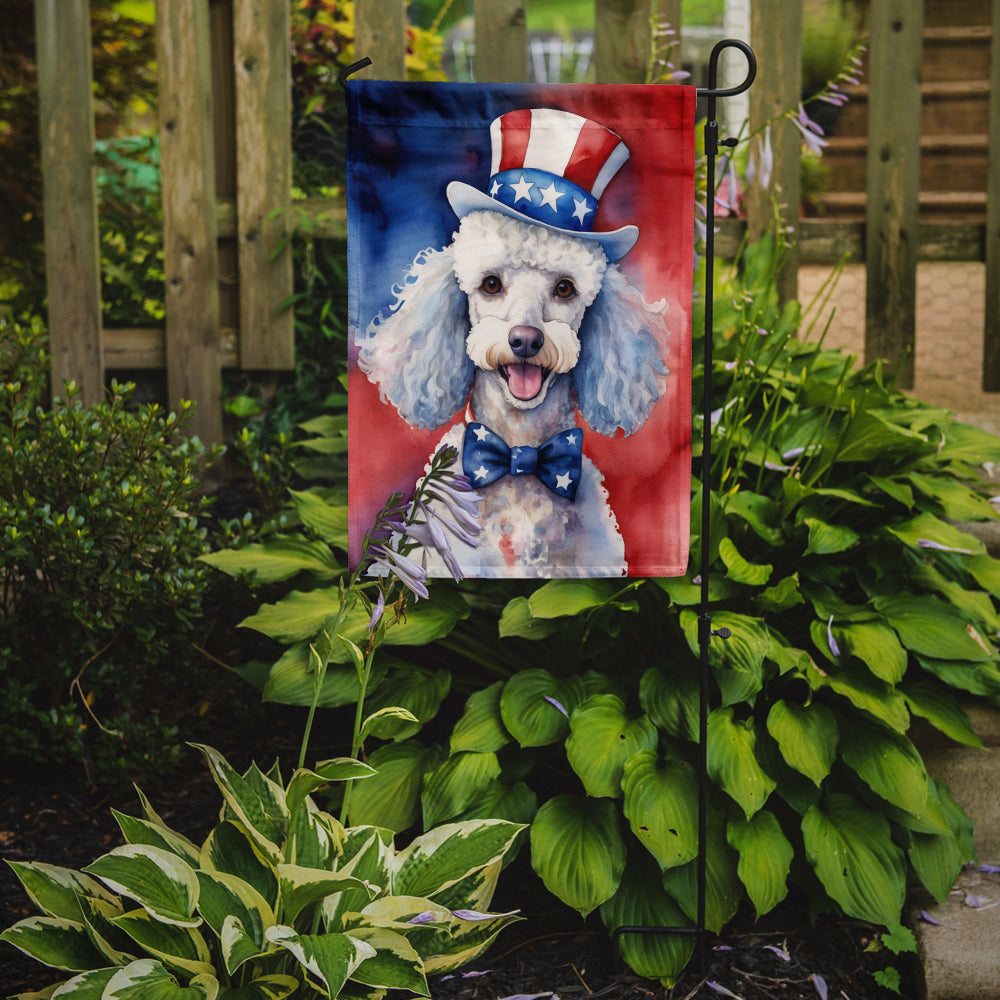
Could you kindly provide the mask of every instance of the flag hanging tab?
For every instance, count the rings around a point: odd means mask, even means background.
[[[694,88],[673,86],[431,84],[349,80],[348,203],[349,305],[349,488],[351,565],[360,559],[362,538],[390,493],[410,495],[433,453],[446,444],[458,449],[458,465],[480,498],[478,545],[456,539],[451,549],[464,575],[476,577],[676,576],[687,572],[691,485],[691,315],[694,218]],[[429,575],[447,575],[445,564],[430,560]]]

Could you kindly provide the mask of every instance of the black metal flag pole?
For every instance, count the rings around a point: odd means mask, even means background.
[[[704,369],[702,469],[702,488],[699,628],[698,632],[700,656],[699,735],[699,774],[697,886],[697,911],[695,927],[624,926],[617,928],[612,935],[616,941],[624,934],[695,934],[697,938],[698,962],[702,971],[706,968],[707,824],[708,807],[707,726],[710,676],[708,654],[712,637],[728,638],[729,629],[712,630],[709,606],[711,433],[714,255],[715,162],[721,146],[736,146],[737,138],[720,139],[716,104],[717,98],[735,96],[748,90],[756,76],[756,58],[748,43],[734,39],[723,39],[715,45],[710,55],[708,71],[708,88],[698,88],[697,96],[707,98],[707,118],[704,130],[704,139],[707,173],[705,258]],[[718,60],[725,48],[736,48],[743,52],[748,64],[747,76],[737,87],[717,88]]]

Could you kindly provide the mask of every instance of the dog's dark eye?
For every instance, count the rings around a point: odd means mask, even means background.
[[[481,283],[481,290],[488,295],[499,295],[503,290],[503,286],[501,280],[495,275],[491,275],[486,276]]]
[[[566,299],[570,299],[577,293],[573,282],[568,279],[561,279],[555,287],[554,292],[557,298]]]

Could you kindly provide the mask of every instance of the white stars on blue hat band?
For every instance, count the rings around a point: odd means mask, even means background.
[[[591,232],[598,201],[588,192],[562,177],[547,171],[531,168],[518,168],[498,173],[491,177],[488,188],[489,195],[495,200],[512,208],[535,221],[562,229]]]

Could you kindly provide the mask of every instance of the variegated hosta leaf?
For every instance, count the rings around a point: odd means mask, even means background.
[[[536,793],[523,782],[508,784],[501,780],[495,780],[483,789],[479,797],[456,819],[463,820],[497,818],[524,825],[530,824],[537,811],[538,805]]]
[[[43,993],[21,994],[11,1000],[27,1000],[33,998],[51,997],[57,1000],[101,1000],[106,986],[119,970],[119,966],[91,970],[73,977],[60,985],[53,992],[51,987]]]
[[[300,985],[300,980],[288,975],[273,974],[259,977],[250,982],[238,987],[223,988],[219,993],[218,1000],[283,1000],[293,995]]]
[[[358,784],[352,788],[350,804],[350,825],[379,826],[399,833],[413,825],[420,816],[420,796],[425,772],[436,767],[439,758],[437,753],[414,740],[382,746],[369,756],[369,762],[378,772],[374,777]]]
[[[133,941],[116,926],[113,921],[124,912],[120,902],[110,903],[103,899],[88,896],[80,898],[84,921],[92,942],[105,958],[105,964],[119,966],[123,966],[140,957],[138,949]]]
[[[294,815],[288,843],[284,846],[286,858],[290,863],[312,868],[329,869],[335,867],[344,837],[344,830],[338,820],[314,806],[311,799],[307,799],[303,807],[298,809]]]
[[[421,798],[424,826],[429,828],[448,820],[452,820],[477,800],[500,775],[501,769],[495,753],[462,752],[449,756],[437,769],[426,776]]]
[[[762,810],[749,819],[738,816],[729,821],[727,832],[728,843],[740,853],[737,872],[759,917],[768,912],[788,894],[787,879],[795,850],[783,833],[775,816],[770,811]]]
[[[127,842],[131,844],[143,844],[160,848],[176,855],[193,867],[197,866],[200,852],[199,848],[186,837],[160,824],[143,819],[132,817],[113,809],[111,810]]]
[[[478,869],[439,892],[435,893],[434,900],[451,910],[467,908],[482,911],[489,910],[498,882],[500,873],[506,859],[505,856],[484,867]]]
[[[452,910],[454,921],[449,932],[440,932],[441,939],[429,954],[424,956],[424,969],[427,974],[440,974],[452,971],[468,964],[480,956],[490,945],[503,928],[521,919],[516,912],[500,914],[478,914],[475,919],[466,919],[461,915],[469,911]]]
[[[661,761],[653,750],[636,753],[625,763],[622,784],[624,795],[624,813],[636,837],[656,860],[660,868],[665,869],[688,863],[698,852],[697,781],[690,765],[676,760]]]
[[[713,710],[708,719],[707,767],[710,778],[739,804],[748,818],[762,807],[767,798],[776,786],[776,782],[765,772],[758,762],[756,754],[756,734],[752,717],[740,722],[734,719],[732,706]]]
[[[335,871],[326,871],[285,864],[279,864],[277,869],[279,878],[282,908],[285,919],[294,921],[304,908],[333,894],[349,889],[360,889],[374,896],[374,891],[369,889],[360,879]]]
[[[542,669],[528,669],[517,673],[505,683],[500,700],[501,716],[505,728],[523,747],[548,745],[564,738],[569,730],[569,716],[584,696],[583,684],[579,676],[561,679]]]
[[[217,871],[232,875],[251,885],[273,908],[277,905],[278,891],[277,876],[273,866],[247,832],[243,825],[232,821],[224,821],[215,827],[201,848],[200,869],[207,871]]]
[[[113,850],[86,867],[85,871],[98,877],[113,891],[136,901],[153,917],[164,923],[185,927],[196,927],[202,921],[195,913],[199,891],[198,880],[192,867],[172,852],[143,844],[126,844]]]
[[[283,788],[258,772],[248,772],[248,776],[241,776],[228,763],[223,756],[211,747],[195,744],[207,759],[216,783],[228,807],[234,815],[246,828],[267,858],[273,863],[277,863],[281,854],[279,846],[286,834],[289,817]]]
[[[369,944],[375,951],[375,955],[363,961],[351,975],[351,979],[368,986],[390,989],[404,989],[421,996],[430,996],[421,957],[404,936],[392,930],[370,926],[360,926],[351,931],[351,937]]]
[[[412,895],[433,898],[462,879],[501,860],[512,845],[522,826],[501,820],[484,820],[446,824],[419,836],[394,858],[390,890],[395,894]]]
[[[498,681],[473,694],[468,699],[462,716],[455,725],[451,736],[450,749],[452,754],[462,751],[495,752],[510,742],[511,736],[503,725],[500,708],[500,697],[503,687],[503,681]]]
[[[307,797],[320,788],[333,781],[352,780],[373,777],[377,772],[373,767],[353,758],[335,758],[317,764],[313,770],[303,768],[297,769],[289,782],[285,795],[285,801],[288,813],[294,815]]]
[[[875,793],[905,811],[918,816],[923,810],[928,796],[927,774],[920,755],[907,737],[855,718],[851,724],[850,738],[843,741],[841,753],[845,762]]]
[[[714,810],[709,813],[707,827],[706,866],[705,926],[714,933],[719,933],[724,925],[732,918],[744,896],[744,890],[737,873],[737,856],[727,843],[724,818]],[[661,877],[665,889],[678,903],[686,915],[693,921],[697,919],[698,901],[698,859],[668,870]]]
[[[107,963],[95,949],[82,923],[64,918],[41,916],[33,916],[20,921],[0,933],[0,940],[9,943],[38,961],[53,968],[76,972],[101,967]]]
[[[79,921],[83,916],[79,900],[80,896],[90,896],[114,903],[117,899],[106,890],[102,884],[92,877],[72,869],[36,862],[8,861],[9,865],[36,907],[46,915]]]
[[[148,953],[159,959],[170,968],[180,969],[188,975],[209,974],[213,972],[210,952],[202,935],[194,929],[161,922],[150,916],[145,910],[138,909],[113,918],[112,922]]]
[[[681,928],[693,925],[674,900],[663,890],[655,863],[638,855],[630,859],[617,892],[600,907],[600,915],[607,930],[612,933],[620,927],[660,927]],[[690,934],[669,934],[627,933],[620,936],[618,945],[621,956],[637,974],[672,986],[692,955],[695,937]]]
[[[102,1000],[216,1000],[219,993],[219,984],[213,975],[197,976],[185,987],[180,986],[174,976],[158,962],[150,959],[141,959],[118,971],[109,981],[102,996]]]
[[[882,813],[865,806],[847,794],[831,794],[821,803],[810,808],[803,819],[802,827],[806,856],[826,890],[848,916],[883,925],[892,925],[899,922],[905,891],[905,866],[901,849],[893,843],[888,822]]]
[[[570,724],[571,733],[566,742],[566,754],[571,767],[581,780],[588,795],[596,797],[617,798],[621,796],[622,771],[626,760],[637,751],[655,749],[658,741],[658,731],[650,718],[645,715],[635,719],[628,718],[623,700],[613,695],[593,695],[576,708],[571,715]]]
[[[530,834],[532,865],[550,892],[585,916],[614,894],[619,885],[626,861],[626,847],[622,837],[615,803],[605,799],[578,798],[568,794],[551,798],[541,806],[532,825]]]
[[[256,954],[266,949],[264,934],[266,928],[275,924],[275,916],[270,905],[250,884],[226,873],[198,871],[200,894],[198,908],[205,920],[219,938],[223,938],[224,927],[228,919],[237,920],[242,936],[250,939]],[[231,975],[247,956],[243,955],[238,963],[230,965],[231,948],[226,950],[227,970]]]
[[[337,996],[347,980],[364,961],[375,956],[375,949],[365,942],[342,933],[334,933],[318,935],[298,935],[290,926],[276,925],[266,932],[269,941],[289,951],[311,978],[327,990],[330,996]]]
[[[327,930],[337,930],[346,929],[341,925],[344,913],[361,911],[371,901],[371,891],[381,892],[389,886],[392,849],[391,832],[372,827],[352,827],[347,831],[337,868],[343,875],[350,875],[360,880],[367,888],[347,889],[324,899],[322,903],[324,925]]]
[[[783,758],[792,767],[809,778],[818,786],[830,772],[835,758],[839,737],[839,732],[834,714],[827,706],[815,701],[806,706],[778,699],[772,706],[766,722],[768,731],[778,744]]]

